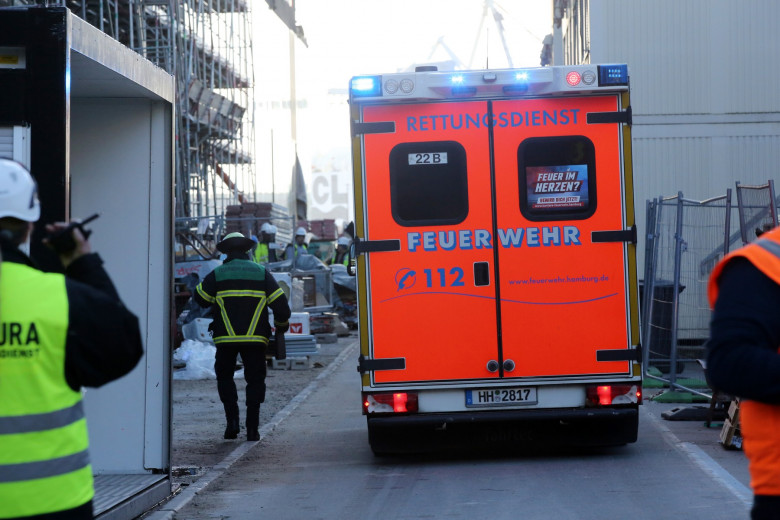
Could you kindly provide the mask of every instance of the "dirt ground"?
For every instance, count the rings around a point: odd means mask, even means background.
[[[241,431],[237,440],[223,440],[225,425],[223,408],[217,393],[216,380],[173,380],[172,467],[174,486],[190,484],[206,473],[211,467],[220,462],[246,439],[245,423],[245,380],[237,377],[236,384],[238,390],[241,419]],[[350,344],[356,339],[357,333],[353,330],[349,336],[339,337],[336,343],[320,343],[319,354],[311,357],[312,368],[296,370],[279,370],[268,368],[266,400],[260,411],[260,425],[266,424],[327,367]]]

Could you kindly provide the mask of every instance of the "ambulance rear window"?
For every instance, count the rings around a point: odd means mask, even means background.
[[[455,224],[462,222],[468,214],[468,194],[466,160],[466,151],[462,145],[453,141],[400,143],[390,151],[390,177],[391,207],[394,220],[400,225],[405,226]]]
[[[519,200],[522,214],[531,221],[576,220],[589,218],[596,210],[596,188],[595,149],[591,140],[583,136],[557,136],[553,137],[530,138],[523,141],[518,148]]]

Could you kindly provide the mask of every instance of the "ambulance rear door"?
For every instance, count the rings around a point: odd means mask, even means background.
[[[630,350],[627,243],[636,239],[632,230],[626,228],[626,207],[622,147],[622,125],[616,121],[621,112],[620,94],[492,101],[495,174],[497,273],[500,303],[502,376],[509,378],[558,378],[631,374],[629,359],[635,358],[636,351]]]
[[[556,70],[538,69],[530,72],[541,77],[536,94],[508,95],[501,78],[519,76],[510,71],[472,74],[468,79],[481,97],[469,100],[441,94],[461,91],[438,84],[444,74],[416,75],[417,84],[428,84],[432,99],[359,101],[354,129],[360,144],[360,203],[362,230],[356,249],[364,253],[365,279],[363,291],[366,310],[361,326],[368,343],[360,369],[370,374],[372,385],[413,383],[436,384],[498,380],[533,381],[586,380],[633,377],[632,361],[637,358],[634,312],[630,311],[629,249],[635,241],[632,207],[627,201],[623,159],[623,126],[628,120],[626,86],[602,92],[571,92]]]
[[[418,104],[364,105],[361,118],[368,130],[376,122],[382,133],[363,133],[365,240],[367,245],[397,242],[397,247],[366,254],[369,334],[372,358],[384,361],[393,370],[372,370],[373,383],[423,382],[430,383],[499,377],[498,371],[487,370],[488,362],[498,362],[498,343],[492,239],[493,217],[487,108],[486,101],[444,101]]]

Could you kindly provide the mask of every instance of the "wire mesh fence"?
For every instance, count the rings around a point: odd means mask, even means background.
[[[737,206],[732,206],[732,190],[727,190],[726,195],[702,201],[686,199],[681,191],[675,196],[658,198],[647,202],[646,214],[647,230],[645,253],[644,279],[640,286],[641,308],[641,328],[646,386],[667,386],[709,398],[713,397],[706,380],[706,342],[709,337],[709,324],[711,313],[707,296],[707,286],[712,269],[729,252],[751,242],[762,233],[778,225],[778,213],[773,180],[761,185],[743,185],[736,182]]]
[[[731,189],[725,196],[699,201],[685,199],[681,192],[675,197],[661,197],[648,203],[647,220],[648,236],[644,283],[642,290],[642,325],[645,373],[649,379],[667,382],[671,387],[710,397],[704,372],[705,344],[709,334],[710,311],[707,299],[707,284],[711,270],[729,250],[731,205]]]
[[[737,182],[736,186],[739,214],[739,220],[742,242],[745,246],[762,233],[778,225],[777,211],[774,203],[775,197],[773,180],[769,180],[766,184],[757,186],[743,185]]]

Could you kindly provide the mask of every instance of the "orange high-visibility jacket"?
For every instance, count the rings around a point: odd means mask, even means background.
[[[780,405],[767,404],[749,400],[742,400],[740,406],[740,419],[745,451],[749,461],[751,477],[751,486],[756,495],[780,495]],[[724,266],[735,257],[744,257],[776,283],[780,286],[780,226],[766,233],[756,241],[727,255],[712,271],[708,286],[709,307],[714,308],[718,295],[718,282]]]

